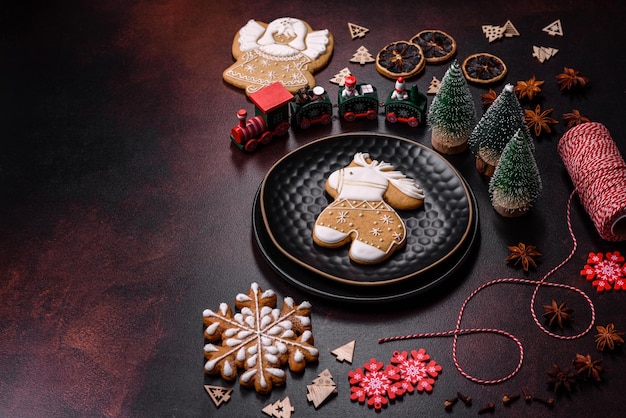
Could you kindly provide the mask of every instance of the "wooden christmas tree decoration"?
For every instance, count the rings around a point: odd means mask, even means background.
[[[482,30],[486,37],[490,43],[502,38],[504,34],[505,28],[503,27],[492,25],[483,25]]]
[[[541,30],[547,33],[551,36],[563,36],[563,32],[562,25],[560,19],[557,19],[557,20],[551,23]]]
[[[509,37],[520,36],[520,34],[510,20],[508,20],[503,27],[503,33],[505,37]]]
[[[536,58],[540,63],[542,63],[547,60],[554,56],[558,51],[559,50],[554,48],[548,47],[543,47],[533,46],[533,52],[532,56]]]
[[[345,78],[351,74],[350,70],[347,67],[343,69],[338,73],[334,75],[334,77],[329,81],[340,86],[343,86],[345,83]]]
[[[336,356],[337,361],[342,362],[346,361],[351,364],[352,362],[355,346],[355,340],[353,340],[335,349],[330,353]]]
[[[290,418],[292,413],[294,412],[294,407],[291,405],[289,397],[285,397],[283,400],[279,400],[273,403],[268,405],[261,411],[272,417],[277,418]]]
[[[429,85],[427,92],[427,94],[436,94],[439,90],[441,81],[435,77],[433,77]]]
[[[375,59],[364,46],[360,46],[357,50],[350,61],[351,62],[355,63],[359,63],[362,65],[369,62],[373,62],[376,60]]]
[[[360,38],[364,37],[367,32],[369,32],[369,29],[359,25],[352,23],[348,22],[348,26],[350,33],[352,39]]]
[[[221,386],[204,385],[204,388],[209,395],[214,404],[218,407],[223,403],[230,401],[230,396],[232,392],[232,388],[220,387]]]
[[[538,168],[529,144],[529,139],[525,130],[519,129],[505,147],[501,155],[500,160],[489,183],[489,192],[494,209],[501,215],[507,217],[517,217],[526,213],[541,193],[542,184]]]
[[[468,142],[470,149],[476,157],[476,167],[478,171],[487,176],[492,176],[503,149],[518,129],[528,129],[524,121],[524,113],[518,100],[512,84],[507,84],[478,122],[470,135]]]
[[[307,385],[307,400],[312,403],[316,409],[332,395],[337,394],[336,385],[328,369],[326,369],[315,378],[311,385]]]
[[[476,123],[476,115],[472,96],[460,66],[456,59],[446,72],[442,80],[428,112],[427,121],[432,131],[431,141],[433,148],[444,154],[458,154],[466,150],[468,138]]]

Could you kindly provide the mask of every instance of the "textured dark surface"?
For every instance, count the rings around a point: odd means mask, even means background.
[[[277,248],[296,262],[331,279],[358,285],[386,284],[412,278],[423,273],[444,262],[463,244],[475,222],[470,193],[457,171],[439,154],[421,145],[402,138],[366,133],[335,136],[322,139],[302,147],[279,161],[269,172],[263,182],[260,197],[266,230],[273,239]],[[364,266],[351,262],[348,256],[348,245],[338,249],[326,249],[313,244],[312,233],[315,219],[333,199],[325,193],[325,183],[330,173],[349,165],[356,152],[368,152],[372,159],[389,163],[419,184],[425,195],[423,207],[415,210],[399,212],[407,228],[407,242],[404,249],[396,252],[386,261],[377,265]]]
[[[239,108],[254,111],[243,92],[223,82],[221,73],[232,64],[231,47],[235,33],[251,18],[267,22],[284,15],[304,18],[314,29],[330,29],[337,44],[329,65],[315,76],[334,99],[338,86],[327,82],[344,67],[377,87],[382,98],[394,85],[373,66],[348,63],[361,44],[374,54],[390,42],[409,39],[423,29],[441,29],[457,40],[459,61],[476,52],[488,52],[503,58],[509,74],[492,89],[534,76],[546,82],[538,102],[557,119],[574,108],[606,125],[624,155],[626,148],[623,24],[625,2],[556,1],[532,0],[521,2],[466,1],[432,2],[384,1],[255,2],[190,0],[126,1],[9,1],[3,5],[0,79],[2,142],[0,164],[0,416],[5,417],[257,417],[264,406],[288,395],[295,407],[294,417],[377,416],[470,416],[489,401],[496,402],[496,416],[535,417],[619,416],[626,383],[624,348],[602,354],[596,350],[592,331],[583,338],[565,342],[545,335],[532,320],[530,309],[531,285],[504,284],[485,288],[466,306],[463,327],[498,327],[516,335],[524,345],[524,362],[517,376],[499,385],[484,386],[471,383],[454,368],[449,337],[378,344],[378,338],[392,335],[453,330],[461,304],[475,288],[493,279],[513,276],[537,280],[561,262],[573,248],[564,215],[572,185],[555,148],[566,127],[562,122],[534,143],[545,190],[527,216],[504,220],[491,209],[486,180],[477,173],[470,153],[445,158],[465,177],[478,205],[480,238],[466,263],[437,288],[398,303],[355,306],[308,293],[275,273],[255,243],[252,215],[256,193],[266,173],[284,154],[323,136],[364,131],[401,136],[430,147],[430,130],[386,123],[384,117],[347,123],[335,117],[331,125],[296,131],[247,155],[230,144],[229,135]],[[202,311],[233,303],[237,293],[246,293],[253,281],[279,295],[312,302],[312,327],[321,360],[301,373],[288,373],[287,384],[264,396],[203,373]],[[422,348],[443,367],[431,394],[406,395],[379,414],[350,400],[347,373],[374,357],[387,362],[394,351]],[[595,305],[598,325],[612,324],[624,331],[625,292],[598,293],[578,274],[590,251],[626,251],[626,244],[603,242],[575,197],[572,207],[572,226],[579,243],[575,256],[549,279],[583,288]],[[577,352],[600,359],[606,371],[600,384],[580,384],[572,394],[558,396],[552,411],[537,402],[501,407],[501,396],[527,390],[547,399],[546,373],[554,363],[567,368]],[[458,339],[458,360],[471,374],[493,379],[507,374],[518,364],[517,347],[509,339],[489,334],[471,334]],[[557,334],[573,335],[586,329],[590,312],[580,295],[552,287],[539,289],[535,311],[554,299],[574,308],[574,321]],[[338,384],[338,396],[317,410],[306,401],[306,386],[327,367]],[[527,274],[506,264],[507,246],[521,242],[536,245],[542,255],[537,268]],[[588,88],[578,93],[561,93],[554,77],[568,65],[592,79]],[[522,36],[489,43],[480,29],[483,24],[502,25],[510,19]],[[202,387],[204,383],[234,387],[231,400],[216,409]],[[407,81],[426,91],[433,76],[441,79],[447,65],[427,65],[420,75]],[[329,352],[351,340],[357,340],[353,365],[338,362]],[[447,414],[442,403],[459,391],[475,399],[471,408],[459,403]],[[532,55],[532,45],[558,48],[560,52],[541,65]],[[558,18],[563,23],[564,37],[552,37],[540,30]],[[350,39],[347,21],[370,28],[364,39]],[[480,96],[487,87],[470,86],[478,114],[482,114]]]

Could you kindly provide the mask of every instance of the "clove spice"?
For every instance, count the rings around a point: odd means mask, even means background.
[[[493,402],[489,402],[485,407],[481,408],[478,412],[478,414],[483,414],[489,412],[494,412],[495,410],[495,405]]]
[[[504,395],[502,399],[503,405],[508,406],[509,406],[513,403],[519,399],[520,399],[520,395],[518,394],[514,395]]]
[[[471,406],[472,404],[472,398],[469,396],[465,396],[463,395],[459,392],[457,392],[457,397],[467,406]]]
[[[456,397],[444,401],[444,406],[445,410],[451,410],[458,400],[458,397]]]
[[[533,397],[532,399],[537,402],[542,404],[550,408],[551,408],[554,406],[555,402],[554,398],[551,397],[546,400],[541,398]]]

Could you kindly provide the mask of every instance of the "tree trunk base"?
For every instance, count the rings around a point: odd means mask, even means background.
[[[502,206],[496,204],[492,204],[493,207],[495,211],[499,214],[504,217],[510,218],[514,218],[519,217],[527,213],[529,209],[529,207],[514,209],[509,209]]]
[[[463,153],[468,147],[467,139],[463,140],[456,139],[452,139],[447,135],[441,132],[436,128],[432,129],[431,143],[433,148],[437,151],[443,154],[453,155]]]
[[[486,162],[479,156],[477,156],[476,159],[476,167],[479,173],[489,177],[493,176],[493,174],[495,170],[495,166],[492,165]]]

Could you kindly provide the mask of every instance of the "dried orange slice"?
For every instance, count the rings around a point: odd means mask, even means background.
[[[439,30],[423,30],[413,37],[410,41],[420,46],[425,56],[426,63],[434,63],[443,62],[451,58],[456,53],[457,47],[457,43],[450,35],[443,31]]]
[[[481,84],[489,84],[500,80],[505,77],[507,70],[505,63],[497,56],[487,53],[477,53],[467,57],[462,64],[462,70],[468,81]]]
[[[406,41],[397,41],[389,44],[379,51],[376,58],[376,69],[384,76],[394,79],[401,77],[407,78],[415,75],[421,71],[425,65],[425,59],[424,54],[420,46],[414,43]]]

